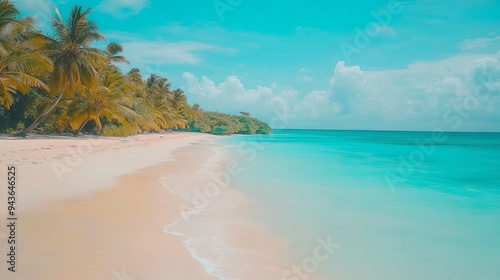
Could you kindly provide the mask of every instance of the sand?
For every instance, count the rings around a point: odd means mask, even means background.
[[[242,193],[229,186],[220,190],[220,194],[210,199],[209,207],[187,221],[182,218],[182,206],[193,205],[185,198],[197,188],[202,188],[211,180],[207,174],[225,171],[229,158],[220,145],[213,144],[216,136],[193,133],[172,133],[141,135],[124,138],[119,138],[32,136],[27,139],[0,138],[0,156],[1,162],[0,187],[0,279],[46,280],[71,279],[135,280],[146,279],[217,279],[214,275],[220,274],[209,265],[200,263],[199,256],[228,264],[217,268],[231,279],[282,279],[282,273],[291,267],[286,258],[286,245],[262,226],[241,218],[250,215],[254,206]],[[16,244],[17,256],[16,273],[9,272],[6,255],[8,249],[6,237],[7,209],[6,164],[15,164],[18,170]],[[205,240],[201,245],[204,250],[193,251],[185,246],[194,239]],[[221,238],[226,241],[220,243],[213,242]]]
[[[0,222],[6,224],[6,164],[16,164],[19,172],[18,179],[17,264],[15,273],[7,271],[6,256],[7,247],[5,226],[0,227],[0,279],[118,279],[213,279],[196,260],[192,258],[182,242],[185,238],[164,233],[163,227],[179,217],[179,205],[183,198],[173,194],[159,184],[159,179],[171,170],[177,169],[172,152],[191,143],[209,140],[215,136],[187,133],[173,133],[166,135],[142,135],[125,138],[104,138],[100,139],[63,137],[0,140],[0,157],[2,164],[0,202]],[[71,173],[61,173],[59,178],[56,171],[60,164],[71,169]],[[66,160],[72,157],[76,161],[69,167]],[[79,148],[88,148],[88,152],[78,152]],[[191,157],[193,166],[196,166],[196,157]],[[183,164],[183,168],[190,168],[188,164]]]

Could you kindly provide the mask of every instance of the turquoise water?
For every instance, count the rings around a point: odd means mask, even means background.
[[[480,280],[500,280],[500,133],[459,133],[351,131],[276,130],[269,136],[247,136],[227,138],[221,141],[231,145],[234,154],[243,168],[243,172],[233,178],[232,185],[249,196],[256,206],[252,217],[266,226],[271,232],[285,240],[290,250],[290,261],[302,269],[303,275],[290,273],[282,279],[306,279],[312,277],[346,280],[415,280],[419,279]],[[325,255],[326,249],[319,255],[314,253],[319,244],[318,237],[336,243],[335,250]]]

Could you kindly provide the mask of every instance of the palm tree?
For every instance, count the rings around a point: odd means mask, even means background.
[[[99,84],[98,69],[104,67],[108,62],[107,52],[96,48],[91,47],[92,43],[104,40],[104,36],[99,32],[96,24],[92,22],[88,21],[87,17],[91,10],[82,11],[82,6],[74,6],[66,23],[58,12],[55,18],[51,18],[55,31],[55,39],[53,39],[49,47],[49,51],[54,61],[54,70],[50,78],[49,83],[50,94],[57,96],[55,102],[46,108],[43,113],[36,118],[32,124],[18,135],[25,136],[33,131],[49,114],[59,103],[64,97],[71,98],[76,94],[84,92],[86,89],[91,90],[96,90]]]
[[[161,97],[152,98],[155,105],[154,107],[161,112],[164,120],[161,127],[162,128],[172,129],[173,128],[177,129],[178,128],[184,128],[187,126],[187,122],[179,112],[172,107],[170,100],[166,97],[161,98]]]
[[[157,76],[150,77],[145,82],[143,79],[140,70],[136,68],[134,68],[127,73],[127,78],[132,86],[131,92],[134,97],[134,103],[132,107],[136,113],[135,117],[129,120],[139,131],[159,131],[165,124],[165,120],[158,104],[153,97],[155,94],[149,94],[153,91],[152,86],[156,84]]]
[[[19,93],[26,94],[33,86],[47,90],[48,86],[34,75],[52,71],[52,62],[42,50],[47,45],[47,39],[33,31],[33,22],[31,18],[26,18],[21,20],[17,20],[18,11],[15,8],[9,1],[2,1],[0,4],[0,104],[9,109],[14,100],[13,94]]]
[[[135,100],[134,109],[138,116],[134,121],[134,125],[135,125],[142,131],[158,131],[166,126],[166,122],[161,105],[157,103],[154,99],[149,96],[145,95],[138,95]]]
[[[136,90],[144,90],[145,86],[144,81],[141,74],[140,69],[136,68],[132,68],[127,74],[127,78],[130,82],[134,84],[136,88]]]
[[[129,125],[126,119],[136,115],[131,108],[134,101],[133,96],[127,93],[130,89],[130,85],[120,71],[113,67],[109,67],[101,71],[100,76],[100,86],[94,90],[86,90],[79,96],[74,99],[63,101],[62,104],[67,109],[58,117],[59,130],[64,131],[68,125],[74,131],[77,136],[87,123],[92,121],[95,123],[98,133],[102,128],[102,119],[109,121],[115,121],[121,124]]]
[[[149,78],[146,81],[147,93],[156,97],[167,97],[167,96],[170,92],[170,88],[171,84],[169,83],[167,78],[161,77],[155,74],[151,74]]]
[[[130,62],[123,56],[119,54],[123,52],[123,47],[119,44],[115,42],[112,42],[107,45],[108,58],[111,63],[123,63],[130,64]]]
[[[170,101],[173,109],[180,112],[186,108],[187,106],[188,108],[187,98],[182,89],[177,89],[173,91],[170,97]]]
[[[191,123],[197,120],[201,117],[202,111],[202,110],[199,104],[195,103],[193,106],[189,107],[188,108],[186,111],[186,116],[185,116],[188,123]]]
[[[6,26],[11,24],[16,21],[19,14],[19,12],[15,7],[15,6],[11,4],[9,0],[4,0],[0,2],[0,29],[2,29]]]

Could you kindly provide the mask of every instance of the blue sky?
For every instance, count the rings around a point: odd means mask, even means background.
[[[198,102],[204,109],[235,113],[247,111],[277,127],[300,128],[427,130],[474,131],[500,131],[500,1],[484,0],[360,1],[341,1],[197,0],[172,1],[166,0],[18,0],[16,4],[24,14],[34,16],[42,30],[50,32],[50,24],[47,19],[56,6],[64,17],[75,4],[94,8],[91,19],[96,21],[108,40],[121,43],[125,49],[125,55],[133,64],[123,67],[124,71],[137,66],[145,75],[153,72],[167,77],[175,87],[181,87],[186,93],[191,103]]]

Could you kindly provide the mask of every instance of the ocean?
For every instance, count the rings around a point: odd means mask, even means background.
[[[211,209],[218,209],[217,215],[205,216],[202,229],[211,229],[195,238],[191,236],[188,246],[208,271],[220,279],[246,279],[250,270],[259,271],[262,266],[241,269],[245,250],[236,244],[228,244],[225,237],[223,221],[228,225],[235,222],[234,218],[261,226],[285,243],[288,268],[277,268],[273,279],[338,279],[338,280],[500,280],[500,133],[396,132],[396,131],[276,130],[270,135],[223,137],[219,141],[237,166],[238,173],[230,176],[230,186],[246,197],[251,207],[240,213],[212,202]],[[218,245],[211,248],[199,248],[210,236]],[[171,226],[169,232],[182,232],[180,228]],[[225,215],[233,216],[230,224]],[[209,217],[218,216],[219,223]]]

